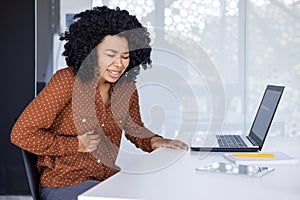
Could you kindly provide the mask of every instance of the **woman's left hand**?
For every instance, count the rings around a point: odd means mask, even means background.
[[[153,150],[154,150],[160,147],[166,147],[176,149],[186,149],[188,148],[187,144],[186,144],[183,142],[179,140],[175,140],[167,139],[160,137],[153,137],[151,140],[151,146]]]

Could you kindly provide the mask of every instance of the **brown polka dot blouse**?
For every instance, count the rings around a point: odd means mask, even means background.
[[[79,78],[74,75],[73,67],[67,67],[56,72],[46,86],[26,108],[20,116],[15,124],[11,133],[11,142],[26,150],[38,155],[38,161],[37,166],[40,172],[40,187],[53,187],[53,188],[77,184],[86,180],[97,180],[101,181],[106,179],[119,171],[119,167],[114,164],[118,153],[121,138],[122,130],[125,130],[125,136],[139,148],[148,152],[152,151],[150,140],[156,135],[146,128],[144,126],[141,120],[138,96],[135,84],[124,82],[113,85],[110,90],[110,99],[104,106],[99,90],[92,81],[88,82],[81,82]],[[101,137],[101,141],[96,151],[89,153],[82,153],[78,152],[78,140],[76,136],[92,130],[97,131]]]

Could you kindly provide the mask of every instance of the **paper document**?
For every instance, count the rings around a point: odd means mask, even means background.
[[[237,164],[292,164],[299,163],[299,159],[289,156],[281,152],[265,152],[261,153],[225,153],[224,156],[227,159]]]

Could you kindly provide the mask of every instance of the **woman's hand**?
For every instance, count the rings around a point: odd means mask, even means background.
[[[186,149],[188,148],[187,144],[186,144],[183,142],[179,140],[173,140],[167,139],[160,137],[153,137],[151,140],[151,146],[153,150],[154,150],[160,147],[166,147],[176,149]]]
[[[99,145],[100,139],[100,135],[94,131],[89,131],[81,135],[78,135],[77,137],[79,141],[78,146],[78,152],[92,152],[96,150],[98,145]]]

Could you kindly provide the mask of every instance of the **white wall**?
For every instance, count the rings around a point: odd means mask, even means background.
[[[92,0],[61,0],[59,1],[60,11],[60,25],[59,23],[61,33],[65,31],[68,27],[68,23],[71,23],[70,18],[66,17],[69,15],[69,17],[73,14],[76,14],[83,11],[91,8],[92,6]],[[62,55],[64,49],[63,47],[65,43],[59,40],[59,34],[54,34],[53,37],[53,70],[54,72],[58,70],[59,69],[66,67],[65,59]]]

